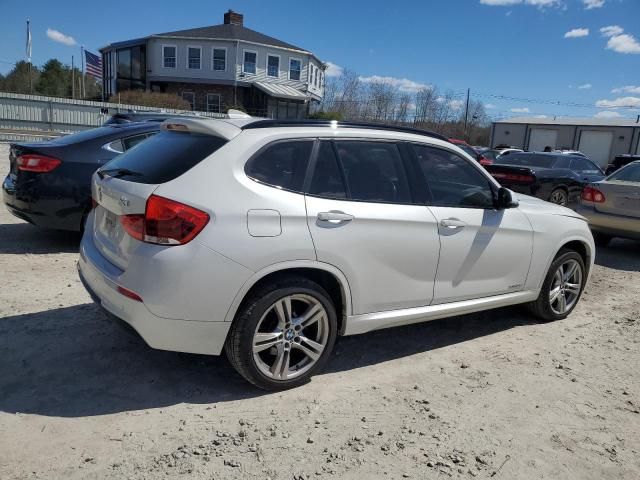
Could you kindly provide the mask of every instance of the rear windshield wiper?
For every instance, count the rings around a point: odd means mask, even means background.
[[[115,178],[126,175],[133,176],[143,176],[143,173],[133,171],[125,168],[115,168],[111,169],[103,170],[98,170],[97,174],[102,180],[106,174]]]

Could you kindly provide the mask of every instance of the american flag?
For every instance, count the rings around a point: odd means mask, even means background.
[[[101,57],[86,50],[85,49],[86,67],[86,72],[87,74],[97,78],[102,78],[102,61]]]

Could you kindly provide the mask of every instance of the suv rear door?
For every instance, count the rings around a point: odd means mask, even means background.
[[[321,140],[311,165],[313,173],[306,191],[307,219],[319,261],[328,263],[340,269],[347,277],[351,290],[354,314],[360,314],[424,306],[430,304],[440,248],[435,218],[425,207],[413,201],[407,169],[408,163],[402,154],[404,145],[395,142],[357,139],[336,141]]]

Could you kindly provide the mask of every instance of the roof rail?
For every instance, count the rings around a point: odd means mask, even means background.
[[[349,121],[345,122],[333,120],[276,120],[266,119],[249,123],[240,128],[244,129],[242,130],[268,128],[289,127],[322,127],[333,126],[343,128],[355,128],[385,130],[408,133],[430,137],[446,141],[450,141],[447,137],[431,131],[416,128],[373,123],[367,122],[353,122]]]

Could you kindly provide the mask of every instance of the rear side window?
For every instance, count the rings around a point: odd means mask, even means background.
[[[144,140],[153,135],[153,133],[149,134],[144,133],[146,134],[137,135],[129,137],[123,138],[122,140],[125,150],[129,150],[131,148],[135,146]]]
[[[120,169],[127,169],[134,173],[118,175],[119,178],[134,182],[149,184],[158,184],[170,181],[185,173],[225,144],[226,140],[215,136],[163,131],[149,138],[132,149],[126,151],[105,165],[101,170]]]
[[[309,159],[314,142],[310,140],[295,140],[291,141],[283,141],[272,144],[263,149],[246,164],[245,171],[249,177],[260,182],[283,189],[298,192],[302,192]]]
[[[361,141],[337,141],[335,143],[346,179],[351,199],[372,202],[411,203],[411,195],[400,152],[397,144],[385,142]]]
[[[594,174],[601,173],[600,169],[594,164],[590,161],[586,159],[580,158],[575,158],[575,157],[571,159],[571,168],[576,171],[586,173],[592,173]]]
[[[341,199],[347,198],[346,190],[343,179],[332,144],[328,141],[322,141],[318,150],[316,164],[309,190],[310,194],[328,198]]]
[[[640,182],[640,163],[634,163],[616,172],[609,177],[608,176],[608,180],[613,180],[631,182]]]

